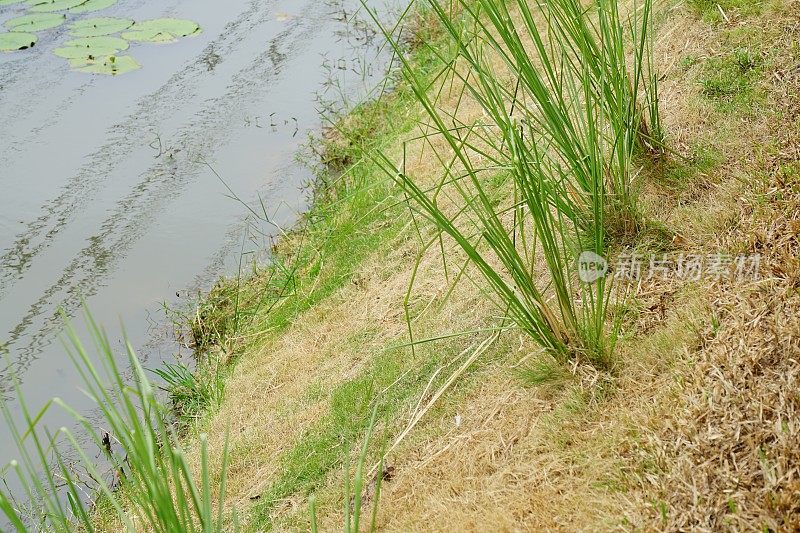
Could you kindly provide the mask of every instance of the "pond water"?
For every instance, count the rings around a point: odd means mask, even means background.
[[[227,185],[245,202],[257,202],[260,197],[276,225],[289,225],[305,207],[304,187],[313,177],[309,169],[295,160],[299,150],[321,126],[320,110],[365,97],[381,80],[389,55],[356,0],[124,0],[97,13],[68,16],[69,21],[96,16],[114,16],[142,20],[160,17],[186,18],[199,23],[203,32],[170,44],[132,44],[129,52],[143,68],[114,77],[75,72],[52,51],[68,39],[68,25],[40,32],[37,44],[32,49],[0,54],[0,346],[0,392],[15,405],[9,372],[15,371],[27,400],[34,411],[55,395],[83,411],[92,407],[78,389],[79,381],[61,343],[63,324],[57,310],[64,309],[82,332],[81,304],[83,300],[114,343],[121,346],[124,330],[148,368],[157,367],[161,360],[173,361],[178,350],[162,306],[188,306],[221,275],[235,272],[241,252],[260,246],[246,237],[246,208],[229,197]],[[0,430],[0,466],[16,455],[7,433]],[[0,23],[25,13],[24,4],[0,6]],[[51,428],[63,425],[67,419],[54,411],[44,420]],[[372,5],[390,20],[398,7],[377,3]]]

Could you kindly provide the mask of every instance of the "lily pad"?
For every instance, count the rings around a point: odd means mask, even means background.
[[[98,11],[109,7],[117,3],[117,0],[87,0],[86,2],[73,8],[69,8],[69,12],[77,14],[82,13],[86,13]]]
[[[64,23],[66,16],[62,14],[54,13],[37,13],[14,18],[6,21],[5,25],[9,30],[17,32],[35,32],[56,27]]]
[[[70,34],[77,37],[93,37],[109,35],[123,31],[134,25],[134,21],[129,19],[106,17],[98,17],[79,21],[73,24],[70,29]]]
[[[198,33],[200,29],[199,25],[193,21],[180,19],[165,18],[145,21],[137,24],[129,31],[122,34],[123,38],[133,41],[162,43],[175,41],[177,38]]]
[[[63,47],[56,48],[53,53],[58,56],[66,59],[85,60],[94,60],[95,58],[111,56],[117,53],[128,49],[129,44],[126,40],[116,37],[103,36],[99,37],[90,37],[71,40],[66,42]]]
[[[141,65],[130,56],[112,56],[100,58],[76,69],[78,72],[93,73],[107,75],[120,75],[141,68]]]
[[[30,12],[51,12],[67,10],[78,6],[86,2],[88,0],[28,0],[27,4],[31,6]]]
[[[22,32],[7,32],[5,33],[0,33],[0,52],[13,51],[26,49],[34,46],[38,38],[35,34]]]

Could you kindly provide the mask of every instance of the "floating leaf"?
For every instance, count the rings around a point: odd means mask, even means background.
[[[141,65],[130,56],[112,56],[100,58],[76,69],[78,71],[88,73],[92,73],[108,75],[117,75],[126,73],[141,68]]]
[[[98,11],[109,7],[117,3],[117,0],[87,0],[86,2],[73,8],[69,8],[69,12],[77,14],[82,13],[86,13]]]
[[[118,52],[128,50],[129,44],[126,40],[116,37],[102,36],[100,37],[91,37],[71,40],[66,42],[63,47],[57,48],[52,52],[57,56],[68,59],[82,60],[86,61],[101,57],[112,56]]]
[[[0,51],[6,52],[11,51],[22,50],[34,46],[37,40],[37,36],[31,33],[17,32],[8,32],[6,33],[0,33]]]
[[[129,19],[116,18],[110,17],[99,17],[79,21],[72,25],[70,29],[70,34],[77,37],[94,37],[108,35],[123,31],[134,25],[134,21]]]
[[[30,12],[51,12],[67,10],[78,6],[86,2],[88,0],[28,0],[27,4],[31,6]]]
[[[132,30],[123,34],[122,37],[131,41],[152,42],[170,42],[174,41],[179,37],[191,35],[199,32],[200,28],[198,24],[192,21],[179,19],[164,18],[160,19],[150,20],[135,24]]]
[[[55,13],[37,13],[14,18],[6,21],[5,25],[9,30],[19,32],[35,32],[60,26],[66,20],[66,15]]]

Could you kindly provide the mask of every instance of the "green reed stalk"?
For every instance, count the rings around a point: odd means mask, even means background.
[[[72,329],[68,328],[70,343],[67,349],[81,377],[85,392],[96,404],[103,418],[103,424],[120,451],[113,450],[108,437],[83,416],[58,399],[50,400],[36,416],[32,416],[18,386],[16,390],[26,424],[21,429],[5,402],[1,406],[8,428],[17,444],[20,459],[11,463],[10,468],[22,486],[31,507],[27,512],[8,495],[0,492],[0,510],[19,532],[28,530],[73,531],[77,528],[95,531],[94,501],[100,501],[111,510],[112,518],[118,520],[126,531],[183,531],[222,532],[225,524],[224,499],[228,452],[227,443],[223,454],[219,486],[215,493],[210,473],[206,437],[200,436],[201,466],[199,478],[195,478],[170,424],[169,414],[159,402],[131,346],[126,343],[126,356],[133,373],[133,383],[126,382],[107,338],[89,316],[90,330],[100,358],[100,368],[95,364]],[[111,462],[116,481],[108,481],[96,466],[96,462],[67,428],[61,428],[54,434],[39,425],[41,418],[55,405],[67,412]],[[68,444],[78,456],[80,465],[89,474],[90,480],[79,479],[60,445]],[[89,493],[82,487],[87,480],[92,485]],[[215,495],[219,503],[215,508],[212,502]]]
[[[488,295],[523,330],[560,359],[582,355],[599,365],[608,365],[616,340],[616,327],[608,322],[612,283],[602,277],[590,284],[578,281],[577,257],[584,251],[606,256],[611,238],[620,228],[627,234],[638,228],[634,163],[642,145],[653,142],[652,129],[659,128],[656,78],[652,76],[651,0],[635,4],[631,17],[623,17],[616,1],[599,0],[586,9],[578,0],[550,0],[532,7],[526,0],[454,0],[458,16],[435,0],[428,3],[442,24],[454,53],[448,56],[439,51],[446,77],[463,82],[469,98],[481,108],[484,118],[468,124],[459,121],[461,98],[455,110],[444,114],[426,83],[417,75],[393,36],[384,31],[402,63],[402,74],[427,116],[425,140],[443,166],[440,180],[425,186],[381,152],[368,154],[404,191],[417,211],[458,245],[488,284]],[[444,139],[449,155],[437,152],[432,137]],[[494,186],[497,175],[508,175],[507,188]]]

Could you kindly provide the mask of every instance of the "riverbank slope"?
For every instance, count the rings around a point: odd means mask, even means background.
[[[331,136],[323,153],[342,175],[323,184],[304,224],[276,244],[274,265],[257,268],[250,277],[221,284],[199,308],[193,336],[208,359],[198,375],[222,394],[209,401],[188,397],[182,407],[189,435],[207,433],[214,465],[229,439],[230,459],[226,497],[250,530],[309,530],[308,494],[316,493],[321,530],[340,528],[344,479],[349,477],[374,404],[378,421],[368,457],[369,467],[387,450],[377,525],[389,531],[592,529],[790,529],[800,526],[800,397],[800,258],[800,168],[797,136],[800,80],[799,2],[788,0],[758,2],[694,0],[659,4],[655,61],[661,77],[661,107],[671,153],[662,163],[657,180],[642,180],[642,208],[668,230],[673,254],[687,256],[759,256],[758,277],[643,278],[634,284],[613,366],[603,371],[587,364],[553,365],[530,339],[515,330],[496,332],[498,310],[485,299],[481,279],[462,269],[455,246],[446,240],[426,248],[431,229],[425,220],[411,215],[405,196],[370,159],[378,148],[405,162],[405,173],[434,183],[442,165],[428,145],[426,119],[403,81],[391,95],[355,109],[338,127],[347,135]],[[443,56],[435,23],[421,24],[412,61],[443,111],[457,110],[460,123],[472,123],[482,115],[479,106],[464,105],[462,87],[435,79]]]

